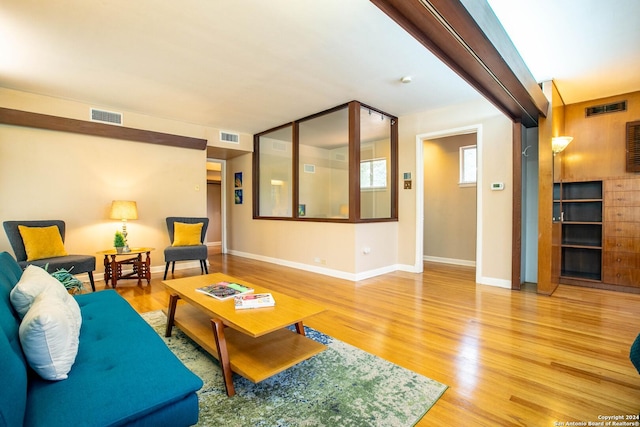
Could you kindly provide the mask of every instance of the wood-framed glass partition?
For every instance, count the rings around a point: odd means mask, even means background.
[[[254,218],[311,221],[344,222],[376,222],[397,220],[397,158],[398,118],[353,100],[348,103],[254,135]]]

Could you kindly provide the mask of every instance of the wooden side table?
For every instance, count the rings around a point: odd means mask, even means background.
[[[114,249],[98,252],[98,254],[104,254],[104,264],[105,268],[104,279],[107,286],[110,279],[112,288],[116,288],[118,280],[125,279],[138,279],[138,285],[141,285],[142,279],[146,279],[148,285],[151,279],[150,266],[150,252],[156,248],[144,247],[139,248],[132,248],[128,253],[119,253]],[[130,273],[123,274],[123,265],[131,265],[133,269]],[[118,261],[117,257],[122,257],[127,256],[129,257]],[[143,260],[143,253],[145,256]]]

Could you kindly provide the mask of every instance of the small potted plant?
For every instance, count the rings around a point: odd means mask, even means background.
[[[114,246],[116,249],[117,253],[122,253],[126,243],[125,240],[124,236],[121,231],[117,231],[115,232],[114,241]]]

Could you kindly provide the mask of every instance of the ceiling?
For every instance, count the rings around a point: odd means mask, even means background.
[[[640,14],[640,0],[534,0],[487,0],[536,80],[540,82],[553,79],[565,103],[571,104],[640,90],[640,26],[637,21]]]
[[[0,87],[86,102],[96,107],[125,112],[135,112],[246,133],[254,134],[355,99],[396,116],[445,107],[480,98],[478,94],[368,0],[268,0],[184,0],[180,2],[165,0],[120,0],[98,1],[66,0],[3,0],[0,6]],[[640,14],[640,1],[618,0],[612,3],[598,0],[536,0],[534,11],[527,0],[489,0],[537,81],[554,77],[566,104],[640,89],[640,27],[631,22]],[[411,76],[411,83],[401,83],[403,76]]]

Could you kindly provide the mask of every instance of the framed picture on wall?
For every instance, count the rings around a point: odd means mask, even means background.
[[[242,186],[242,172],[236,172],[234,178],[234,183],[235,188],[241,188]]]
[[[241,189],[236,189],[235,192],[235,204],[242,204],[243,202],[243,190]]]
[[[298,212],[298,216],[300,216],[301,217],[306,215],[306,205],[304,204],[299,204]]]

